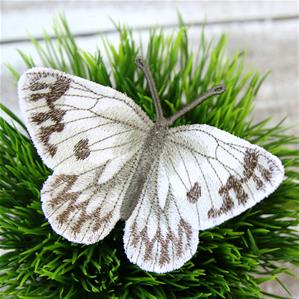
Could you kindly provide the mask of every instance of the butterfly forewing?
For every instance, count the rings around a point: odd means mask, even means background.
[[[121,204],[132,175],[137,168],[142,146],[148,131],[153,125],[141,108],[125,95],[113,89],[58,71],[42,68],[29,69],[19,80],[19,92],[20,102],[30,135],[40,155],[48,166],[54,170],[53,174],[45,183],[41,192],[42,206],[44,212],[55,231],[72,241],[82,243],[93,243],[105,237],[119,219]]]
[[[51,168],[71,168],[75,166],[81,167],[87,164],[98,164],[129,152],[139,146],[152,124],[141,108],[125,95],[111,88],[100,85],[84,79],[66,74],[62,72],[43,68],[34,68],[25,73],[19,81],[19,92],[20,102],[30,134],[44,162]]]
[[[167,175],[170,186],[173,190],[174,198],[182,214],[187,217],[194,228],[201,229],[207,229],[223,222],[241,213],[266,197],[276,189],[283,179],[284,171],[280,160],[262,148],[214,127],[206,125],[191,125],[170,129],[162,155],[163,165],[163,170]]]

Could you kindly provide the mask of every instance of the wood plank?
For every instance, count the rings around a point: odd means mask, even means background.
[[[33,36],[41,36],[44,29],[52,33],[51,27],[53,16],[64,11],[70,25],[74,33],[85,33],[96,30],[105,30],[113,29],[114,26],[109,17],[118,22],[128,24],[132,27],[138,27],[146,25],[163,25],[177,23],[177,12],[179,11],[183,18],[187,22],[196,22],[199,20],[205,20],[208,22],[223,20],[227,21],[237,19],[241,20],[245,18],[263,18],[268,19],[272,17],[284,16],[298,14],[298,6],[296,1],[232,1],[229,0],[225,1],[123,1],[119,2],[93,1],[2,1],[2,23],[6,25],[2,27],[1,40],[26,38],[30,32]]]

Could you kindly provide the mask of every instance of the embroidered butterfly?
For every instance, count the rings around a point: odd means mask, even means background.
[[[284,171],[280,160],[262,148],[214,127],[200,124],[172,127],[174,121],[213,95],[221,94],[224,90],[224,85],[216,86],[169,118],[164,118],[158,94],[150,70],[141,58],[136,59],[137,66],[145,73],[150,88],[156,111],[156,121],[152,122],[139,106],[125,95],[113,89],[55,70],[44,68],[34,68],[28,71],[21,77],[18,87],[21,107],[24,114],[29,132],[36,147],[45,164],[53,170],[53,174],[46,180],[41,191],[42,209],[54,231],[73,242],[87,244],[95,243],[107,236],[119,220],[125,220],[124,247],[129,260],[145,270],[160,273],[171,271],[180,267],[191,258],[196,251],[198,243],[198,231],[207,229],[219,224],[241,213],[266,197],[277,188],[283,179]]]

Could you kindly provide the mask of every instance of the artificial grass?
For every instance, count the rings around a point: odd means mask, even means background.
[[[299,151],[289,146],[299,141],[288,134],[281,124],[268,128],[268,119],[256,124],[250,116],[257,93],[265,77],[256,72],[246,72],[244,68],[245,53],[238,53],[233,57],[226,57],[226,36],[222,35],[217,42],[207,43],[203,30],[198,39],[198,48],[193,52],[188,45],[188,31],[183,25],[170,35],[158,29],[150,31],[148,47],[143,47],[133,39],[132,30],[117,25],[120,45],[116,48],[104,38],[104,47],[110,62],[104,64],[100,49],[92,54],[79,49],[64,18],[59,18],[54,25],[56,40],[51,40],[47,34],[43,45],[32,39],[44,66],[50,67],[77,75],[124,92],[133,99],[154,119],[154,108],[144,76],[137,68],[134,61],[137,54],[145,57],[152,71],[166,116],[175,113],[183,104],[183,98],[187,102],[191,101],[216,83],[224,82],[227,89],[225,93],[206,102],[189,113],[174,124],[203,123],[216,126],[261,146],[281,158],[286,170],[286,178],[276,192],[253,208],[217,227],[199,233],[200,242],[196,255],[180,269],[166,274],[157,274],[145,272],[128,261],[124,253],[122,238],[124,223],[120,221],[108,237],[94,245],[72,244],[52,231],[41,210],[40,197],[41,186],[51,172],[42,162],[28,136],[21,134],[19,130],[25,128],[22,122],[10,111],[2,105],[2,109],[14,120],[14,126],[1,118],[0,123],[0,248],[9,251],[0,257],[0,297],[7,299],[20,298],[24,299],[35,298],[49,299],[108,298],[258,298],[266,296],[277,298],[286,298],[263,293],[260,286],[264,281],[278,279],[279,274],[289,270],[278,265],[282,262],[288,262],[295,265],[299,264],[299,237],[295,227],[299,224],[299,192]],[[19,51],[28,68],[36,65],[31,56]],[[20,75],[11,68],[16,80]]]

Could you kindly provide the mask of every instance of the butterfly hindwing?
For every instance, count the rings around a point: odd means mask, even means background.
[[[158,196],[158,182],[160,170],[159,161],[152,166],[148,177],[137,205],[125,225],[124,242],[125,251],[129,260],[137,265],[144,270],[159,273],[171,271],[180,267],[191,258],[196,251],[198,242],[198,230],[192,228],[188,218],[181,215],[174,196],[173,192],[170,187],[167,192],[163,208],[160,208]]]
[[[111,230],[120,218],[120,211],[123,200],[131,178],[137,166],[136,160],[132,159],[125,163],[123,167],[114,175],[103,183],[99,179],[105,170],[105,164],[88,170],[75,170],[67,174],[58,171],[48,178],[43,187],[41,193],[42,208],[44,213],[52,227],[58,234],[73,242],[87,244],[91,244],[103,239]]]
[[[59,71],[43,68],[35,68],[26,72],[19,81],[19,92],[20,102],[30,135],[39,153],[46,165],[55,170],[45,183],[41,192],[42,208],[54,230],[71,241],[88,244],[93,243],[105,237],[120,218],[120,208],[132,174],[136,169],[142,146],[147,132],[153,124],[139,106],[125,95],[113,89]]]

